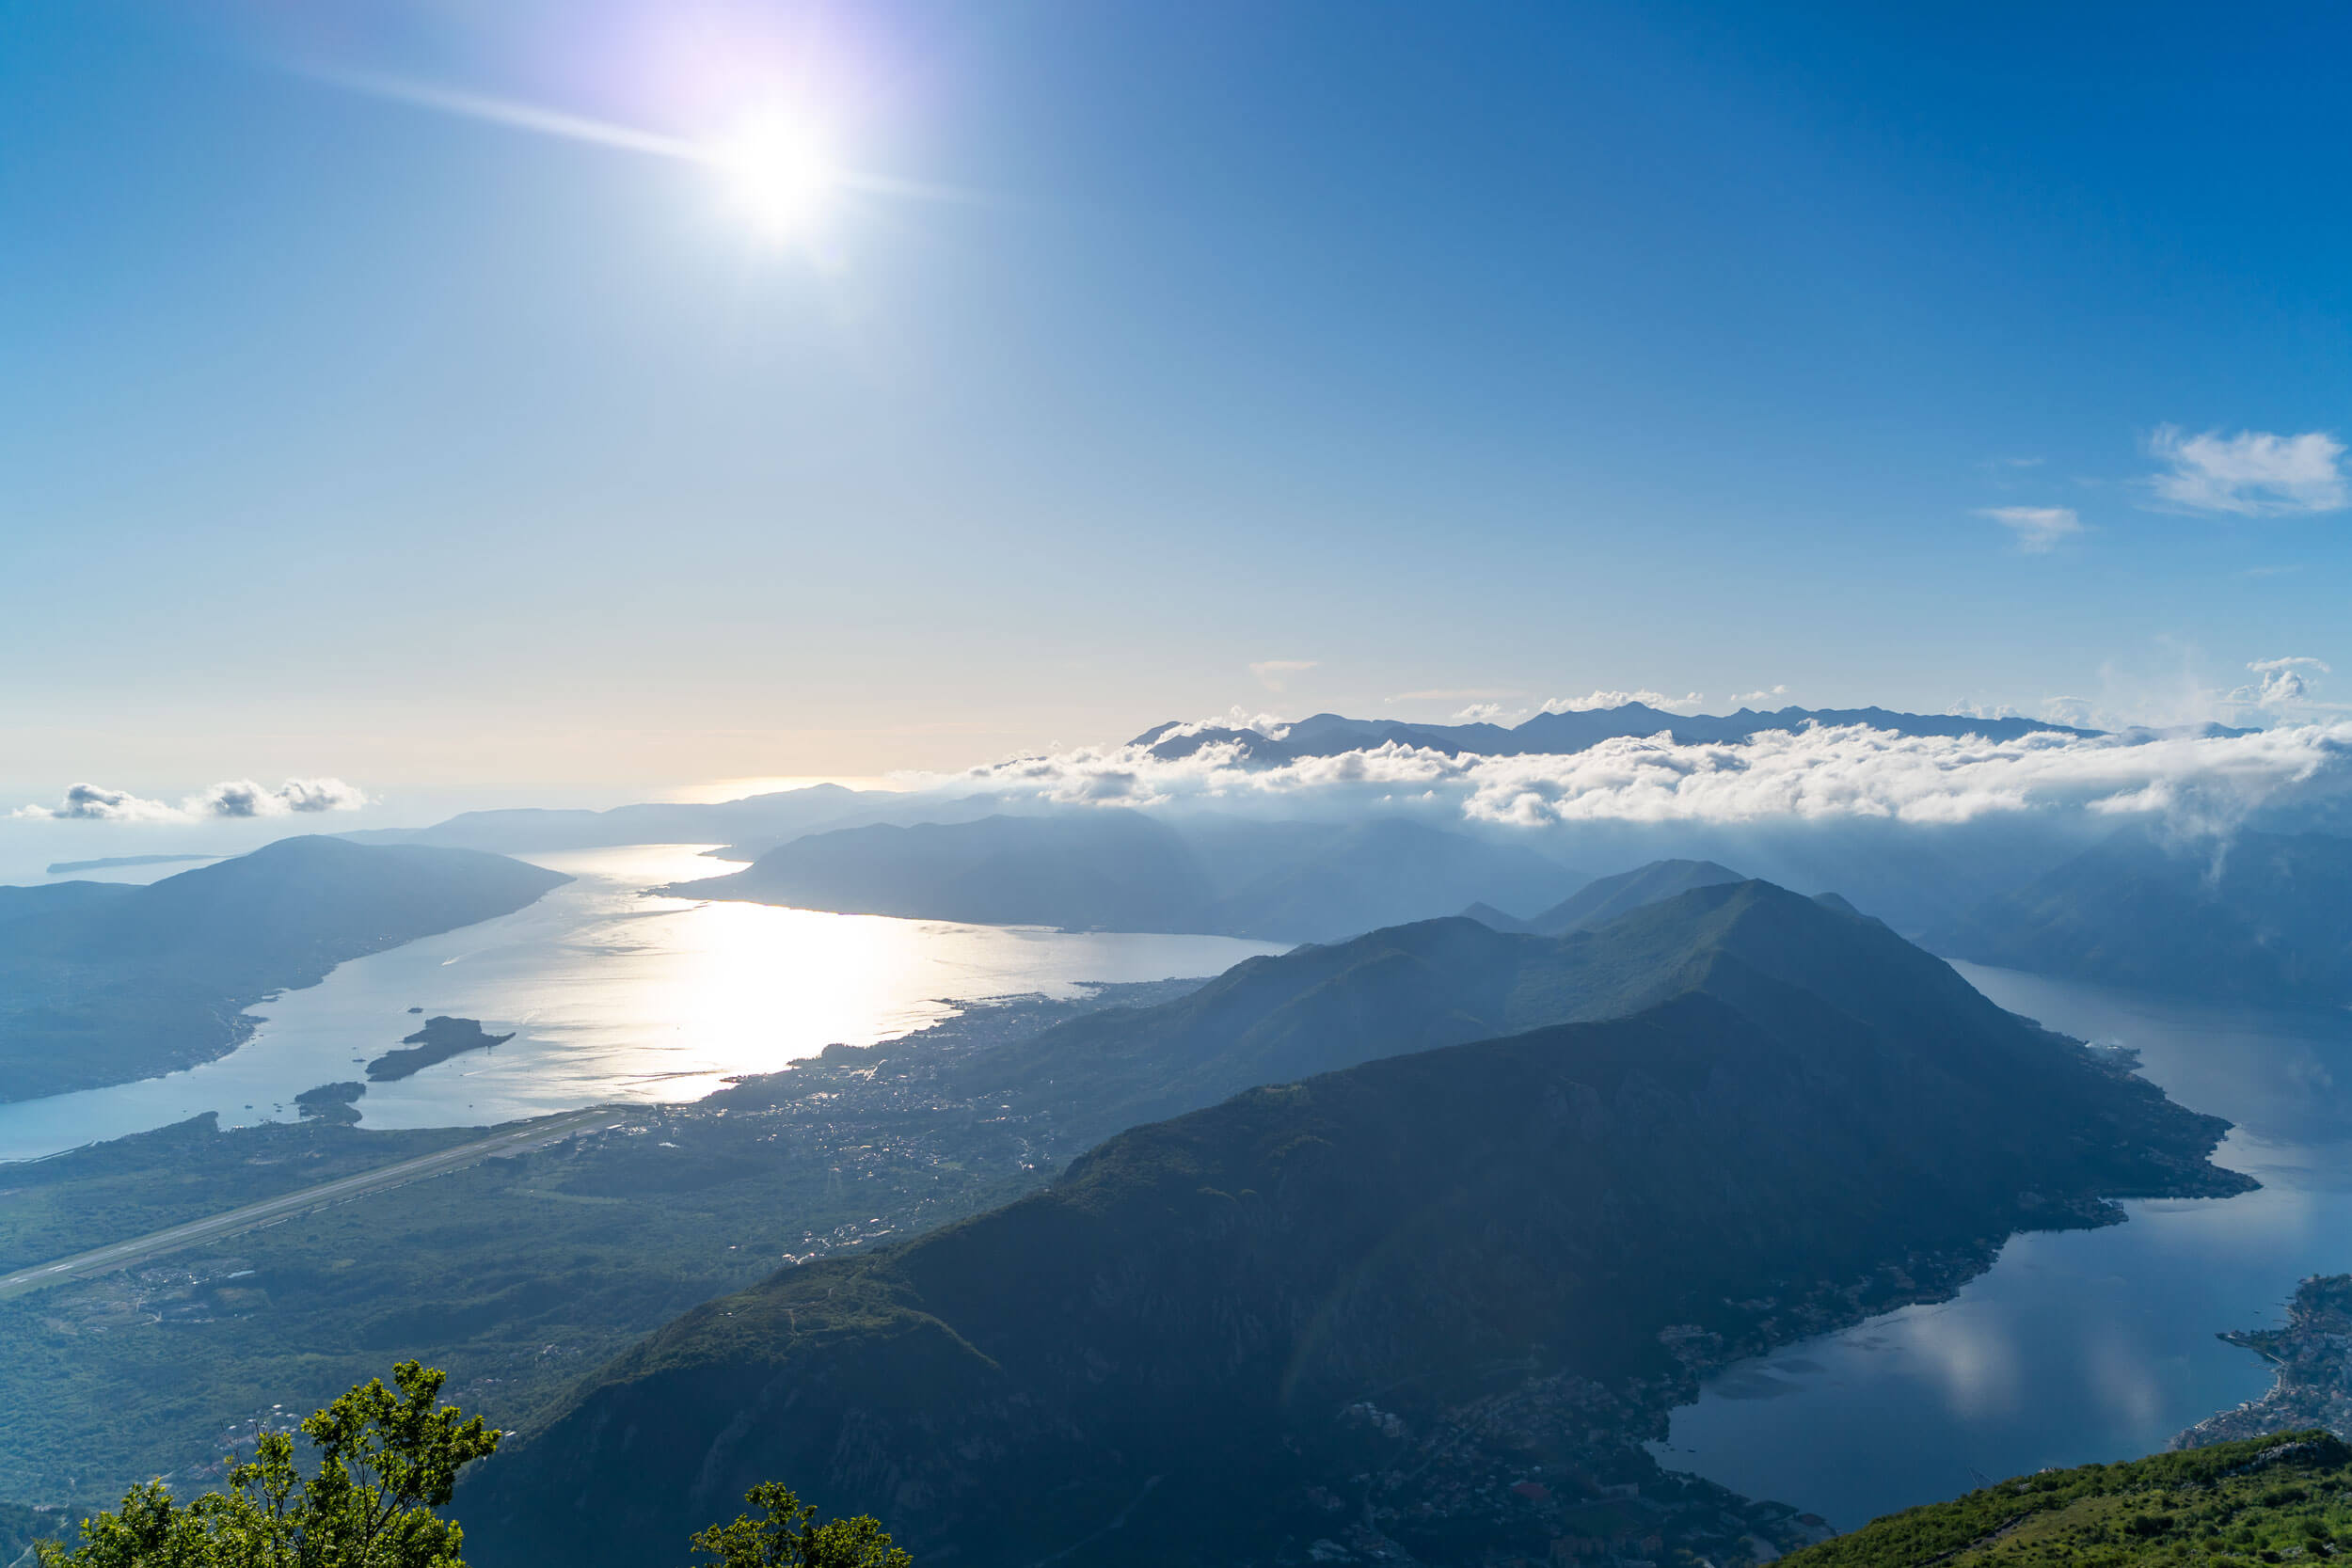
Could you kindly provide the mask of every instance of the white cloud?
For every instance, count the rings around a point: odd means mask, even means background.
[[[2148,482],[2159,499],[2172,508],[2253,516],[2324,513],[2343,509],[2352,498],[2340,464],[2346,447],[2327,433],[2314,431],[2294,436],[2248,431],[2227,437],[2215,431],[2188,436],[2175,427],[2164,426],[2151,437],[2150,452],[2172,466]]]
[[[128,792],[85,783],[72,784],[56,806],[24,806],[14,813],[18,817],[119,821],[194,821],[215,818],[253,818],[355,810],[368,803],[366,795],[356,787],[333,778],[289,779],[274,790],[248,780],[224,781],[176,804],[137,797]]]
[[[1317,668],[1319,661],[1311,660],[1277,659],[1253,662],[1248,667],[1250,672],[1268,690],[1279,693],[1283,692],[1290,677]]]
[[[1191,757],[1165,763],[1126,747],[1032,757],[926,781],[930,787],[967,792],[977,786],[1059,803],[1264,802],[1284,811],[1410,801],[1467,819],[1502,824],[1607,822],[1717,824],[1867,819],[1939,825],[2049,811],[2160,819],[2176,832],[2216,832],[2233,826],[2256,806],[2296,793],[2352,797],[2352,721],[2276,728],[2238,736],[2176,735],[2082,737],[2043,731],[2003,742],[1974,736],[1906,736],[1856,725],[1764,733],[1742,742],[1677,745],[1666,735],[1612,739],[1575,755],[1459,756],[1395,744],[1267,768],[1247,767],[1233,744],[1209,745]]]
[[[1505,710],[1499,702],[1481,702],[1471,704],[1457,711],[1452,717],[1452,721],[1456,723],[1493,722],[1504,716]]]
[[[2331,668],[2319,658],[2305,657],[2286,657],[2250,661],[2246,668],[2261,677],[2257,685],[2238,687],[2229,694],[2229,702],[2276,710],[2305,701],[2311,694],[2311,677],[2333,673]]]
[[[2060,695],[2044,699],[2041,705],[2041,717],[2043,721],[2076,728],[2095,728],[2095,706],[2091,700],[2074,696]]]
[[[1735,695],[1729,700],[1735,707],[1758,705],[1788,695],[1788,688],[1784,684],[1777,684],[1770,688]]]
[[[1994,520],[2011,530],[2022,551],[2036,554],[2048,553],[2062,540],[2082,531],[2083,527],[2074,509],[2059,507],[2010,506],[1978,509],[1978,515]]]
[[[1703,701],[1702,695],[1694,691],[1678,698],[1654,690],[1597,690],[1581,698],[1550,698],[1543,704],[1540,711],[1550,713],[1587,711],[1617,707],[1636,703],[1671,712],[1695,712]]]

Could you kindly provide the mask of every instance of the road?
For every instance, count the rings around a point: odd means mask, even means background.
[[[246,1230],[325,1205],[377,1192],[465,1166],[496,1155],[510,1154],[551,1143],[589,1128],[608,1125],[627,1112],[608,1106],[532,1121],[490,1137],[348,1177],[60,1259],[0,1276],[0,1296],[135,1265],[177,1250]]]

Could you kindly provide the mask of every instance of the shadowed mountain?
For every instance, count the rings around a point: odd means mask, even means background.
[[[1975,1056],[2042,1049],[2042,1035],[1986,999],[1945,963],[1831,894],[1809,899],[1765,881],[1708,885],[1637,909],[1606,926],[1556,938],[1499,932],[1463,916],[1422,922],[1241,963],[1185,997],[1148,1009],[1109,1008],[1074,1020],[959,1067],[951,1081],[956,1091],[991,1097],[1025,1115],[1053,1117],[1065,1147],[1208,1104],[1250,1085],[1298,1079],[1375,1059],[1565,1022],[1628,1016],[1700,984],[1725,955],[1749,970],[1826,996],[1875,1027]]]
[[[991,816],[975,822],[867,827],[809,835],[766,852],[740,873],[673,885],[679,896],[738,898],[818,909],[986,923],[1220,934],[1278,941],[1330,940],[1379,926],[1442,914],[1477,896],[1527,901],[1557,899],[1585,879],[1529,850],[1392,818],[1355,824],[1250,821],[1201,816],[1169,822],[1126,808],[1035,816]]]
[[[2110,1221],[2103,1196],[2231,1193],[2249,1184],[2204,1161],[2225,1124],[2184,1111],[2109,1060],[1994,1007],[1942,963],[1846,910],[1753,882],[1703,888],[1562,940],[1502,934],[1457,918],[1242,965],[1195,998],[1107,1020],[1108,1036],[1064,1027],[1003,1054],[1002,1069],[1031,1096],[1073,1094],[1060,1074],[1110,1046],[1201,1095],[1222,1075],[1322,1062],[1337,1069],[1124,1132],[1077,1161],[1050,1190],[913,1242],[800,1267],[691,1312],[583,1385],[575,1401],[469,1489],[469,1545],[486,1568],[553,1559],[590,1565],[650,1560],[687,1529],[727,1513],[751,1480],[786,1475],[828,1511],[873,1511],[919,1557],[977,1565],[1299,1561],[1334,1533],[1433,1564],[1548,1553],[1558,1512],[1613,1468],[1655,1475],[1636,1447],[1694,1386],[1693,1368],[1930,1294],[2019,1227]],[[1459,1029],[1491,1034],[1581,1007],[1632,1015],[1417,1050]],[[1521,1505],[1508,1487],[1538,1464],[1561,1496]]]
[[[419,847],[368,847],[314,835],[283,840],[253,852],[142,886],[83,882],[0,888],[0,1101],[26,1099],[146,1077],[196,1065],[231,1051],[253,1028],[242,1010],[278,990],[313,985],[342,961],[521,909],[569,878],[518,862],[473,851]]]
[[[1210,745],[1233,744],[1246,761],[1264,767],[1396,744],[1456,754],[1511,755],[1575,753],[1613,738],[1643,737],[1667,733],[1683,743],[1743,740],[1764,731],[1795,731],[1813,721],[1827,726],[1863,725],[1908,736],[1977,736],[2005,741],[2034,732],[2090,736],[2100,733],[2017,718],[1997,719],[1899,713],[1874,707],[1847,710],[1788,707],[1768,713],[1743,708],[1729,716],[1677,715],[1639,702],[1614,707],[1535,715],[1513,728],[1489,724],[1416,724],[1394,721],[1362,721],[1326,712],[1290,724],[1279,738],[1252,730],[1165,723],[1146,732],[1130,742],[1167,761],[1186,757]]]
[[[2352,839],[2312,833],[2280,835],[2245,832],[2220,847],[2180,853],[2135,831],[2118,835],[2012,893],[1996,895],[1927,939],[1936,950],[1972,961],[2119,986],[2217,1000],[2342,1006],[2352,1002]]]

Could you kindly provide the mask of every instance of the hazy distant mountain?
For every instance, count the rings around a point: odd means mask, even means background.
[[[1393,743],[1456,754],[1473,752],[1488,755],[1566,754],[1585,751],[1606,739],[1670,733],[1684,742],[1743,740],[1760,732],[1795,730],[1813,721],[1824,725],[1864,725],[1909,736],[1979,736],[1998,741],[2046,732],[2088,736],[2100,733],[2019,718],[1981,719],[1963,716],[1907,714],[1872,707],[1844,710],[1788,707],[1768,713],[1743,708],[1729,716],[1677,715],[1638,702],[1615,707],[1536,715],[1511,728],[1489,724],[1416,724],[1400,721],[1355,720],[1327,712],[1296,721],[1278,739],[1249,729],[1211,728],[1193,730],[1173,721],[1147,731],[1131,741],[1166,760],[1185,757],[1213,743],[1236,744],[1247,761],[1269,767],[1308,756],[1328,756]]]
[[[1993,898],[1928,938],[1936,950],[1977,962],[2146,990],[2224,1001],[2352,1005],[2352,839],[2312,833],[2279,835],[2245,832],[2221,847],[2174,850],[2136,831],[2120,834],[2017,890]]]
[[[654,802],[627,805],[604,811],[525,808],[467,812],[430,828],[365,830],[340,835],[353,842],[371,844],[420,844],[508,853],[524,853],[659,843],[777,842],[836,822],[866,806],[898,799],[888,791],[860,791],[826,784],[713,803]]]
[[[989,924],[1021,924],[1145,931],[1179,930],[1209,902],[1209,889],[1184,841],[1157,820],[1135,810],[1112,809],[1042,817],[993,816],[962,824],[877,825],[808,835],[766,852],[742,872],[674,885],[668,891],[681,896],[744,899],[803,908]]]
[[[1260,851],[1246,858],[1216,852],[1223,847],[1209,824],[1177,824],[1206,863],[1268,866],[1211,906],[1203,930],[1265,940],[1328,941],[1375,928],[1427,919],[1481,899],[1535,908],[1588,879],[1529,849],[1437,830],[1396,817],[1345,825],[1281,824]]]
[[[515,861],[468,850],[416,847],[366,847],[326,837],[299,837],[144,886],[85,882],[0,888],[0,1101],[20,1100],[141,1078],[195,1065],[231,1051],[251,1030],[241,1010],[275,991],[315,984],[338,962],[519,909],[571,879]]]
[[[114,869],[215,860],[223,857],[210,854],[143,854],[52,863],[45,868],[49,876],[62,876],[83,871]]]
[[[770,850],[741,873],[674,885],[681,896],[738,898],[818,909],[988,923],[1237,935],[1274,941],[1330,940],[1381,926],[1447,913],[1480,896],[1537,905],[1561,897],[1586,879],[1530,850],[1391,818],[1360,823],[1267,823],[1200,817],[1166,821],[1134,810],[1110,809],[950,824],[881,825],[808,835]]]
[[[1525,921],[1526,928],[1537,934],[1553,935],[1600,927],[1634,910],[1697,888],[1745,880],[1740,874],[1711,861],[1672,859],[1654,862],[1626,873],[1596,880],[1560,903]]]
[[[1303,1560],[1311,1542],[1363,1518],[1424,1563],[1548,1554],[1547,1515],[1507,1490],[1533,1465],[1571,1501],[1612,1465],[1643,1464],[1636,1445],[1693,1386],[1691,1362],[1778,1342],[1920,1294],[1944,1256],[1980,1261],[2013,1228],[2104,1218],[2100,1196],[2241,1191],[2248,1183],[2204,1162],[2224,1124],[2184,1111],[2099,1056],[2004,1012],[1877,922],[1754,882],[1699,889],[1563,940],[1503,935],[1458,919],[1242,965],[1207,994],[1124,1017],[1133,1057],[1181,1070],[1240,1048],[1253,1071],[1585,1006],[1638,1006],[1634,1015],[1387,1056],[1124,1132],[1081,1159],[1047,1192],[902,1244],[796,1268],[691,1313],[582,1385],[571,1405],[485,1471],[463,1503],[470,1554],[484,1564],[646,1562],[758,1479],[785,1475],[826,1510],[875,1512],[921,1561],[1193,1564]],[[1058,1066],[1088,1059],[1074,1023],[1059,1029]]]

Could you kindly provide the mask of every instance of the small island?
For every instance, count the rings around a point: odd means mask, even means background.
[[[514,1037],[514,1034],[488,1035],[477,1020],[437,1016],[428,1019],[423,1027],[403,1038],[402,1045],[413,1048],[391,1052],[366,1064],[367,1076],[371,1082],[389,1082],[403,1079],[449,1058],[477,1049],[489,1049]]]
[[[318,1086],[299,1093],[294,1100],[301,1119],[313,1119],[348,1125],[358,1123],[361,1115],[355,1102],[366,1093],[366,1084],[355,1081],[344,1081]]]

